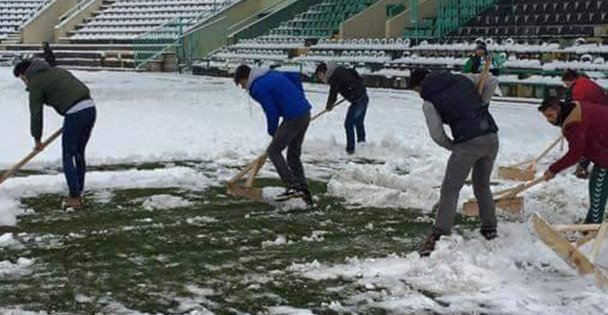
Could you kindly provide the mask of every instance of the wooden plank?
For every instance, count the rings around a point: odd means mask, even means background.
[[[533,224],[534,229],[541,240],[561,257],[581,274],[583,275],[590,274],[595,272],[595,267],[585,255],[580,252],[577,248],[572,245],[558,232],[553,229],[538,213],[534,213],[531,220]]]
[[[608,231],[608,221],[604,221],[601,225],[601,226],[598,233],[593,245],[592,250],[590,254],[590,258],[595,264],[597,261],[597,257],[598,257],[604,241],[607,233]]]
[[[564,224],[560,225],[552,225],[552,227],[555,231],[560,232],[574,232],[579,231],[584,232],[595,231],[599,230],[600,226],[600,224],[577,224],[567,225]]]

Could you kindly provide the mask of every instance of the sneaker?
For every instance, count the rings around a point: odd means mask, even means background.
[[[304,190],[303,189],[295,188],[289,188],[283,193],[278,195],[273,198],[274,200],[280,202],[295,198],[304,198],[306,195]]]
[[[74,210],[82,210],[83,206],[83,203],[82,198],[78,197],[68,197],[62,201],[62,208],[64,209],[68,209],[70,208]]]
[[[495,239],[498,235],[497,233],[497,229],[494,227],[492,228],[481,228],[480,231],[481,235],[487,240],[491,240]]]
[[[438,233],[431,232],[420,246],[418,250],[419,255],[423,257],[427,257],[428,256],[434,251],[436,242],[440,239],[441,235],[437,234]]]

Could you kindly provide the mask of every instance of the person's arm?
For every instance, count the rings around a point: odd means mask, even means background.
[[[251,96],[259,103],[260,103],[264,111],[267,121],[267,131],[270,136],[274,136],[275,133],[278,128],[279,120],[279,115],[275,105],[274,101],[271,96],[271,95],[265,92],[255,91],[254,93],[252,90]]]
[[[558,173],[569,167],[573,166],[579,162],[583,156],[585,150],[586,134],[583,127],[580,123],[571,123],[566,127],[565,136],[568,142],[568,152],[561,158],[554,163],[549,167],[549,171],[554,174]]]
[[[426,119],[426,123],[431,137],[435,143],[444,148],[451,151],[453,142],[446,134],[443,126],[443,122],[440,116],[435,107],[431,102],[425,101],[423,104],[423,111]]]
[[[334,106],[337,100],[338,92],[336,83],[330,82],[330,89],[328,98],[326,106],[326,109],[329,110],[333,109]]]
[[[44,99],[43,92],[38,89],[33,89],[29,88],[29,98],[30,120],[30,128],[31,134],[34,139],[37,143],[41,140],[42,136],[43,126],[43,109]]]
[[[485,82],[482,94],[482,99],[485,104],[489,104],[494,93],[499,84],[499,80],[494,76],[489,73]],[[476,87],[478,85],[481,78],[481,74],[462,74],[467,78],[473,82]]]

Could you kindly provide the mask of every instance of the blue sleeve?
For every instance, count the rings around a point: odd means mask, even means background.
[[[257,89],[251,89],[251,95],[257,102],[261,104],[267,119],[267,130],[269,135],[273,136],[278,128],[279,120],[279,115],[275,104],[273,99],[271,95],[265,91]]]
[[[304,92],[303,86],[301,78],[301,74],[298,72],[282,72],[294,85],[295,86],[302,92]]]

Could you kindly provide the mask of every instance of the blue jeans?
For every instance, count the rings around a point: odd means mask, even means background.
[[[368,104],[369,100],[368,96],[366,95],[353,102],[349,108],[347,113],[344,125],[346,133],[347,143],[346,152],[354,152],[355,148],[355,130],[356,128],[357,142],[366,142],[366,136],[364,122]]]
[[[70,197],[81,197],[84,188],[86,168],[85,155],[85,150],[93,128],[96,118],[96,110],[94,106],[65,116],[63,130],[62,144],[63,148],[63,168],[69,189]]]

